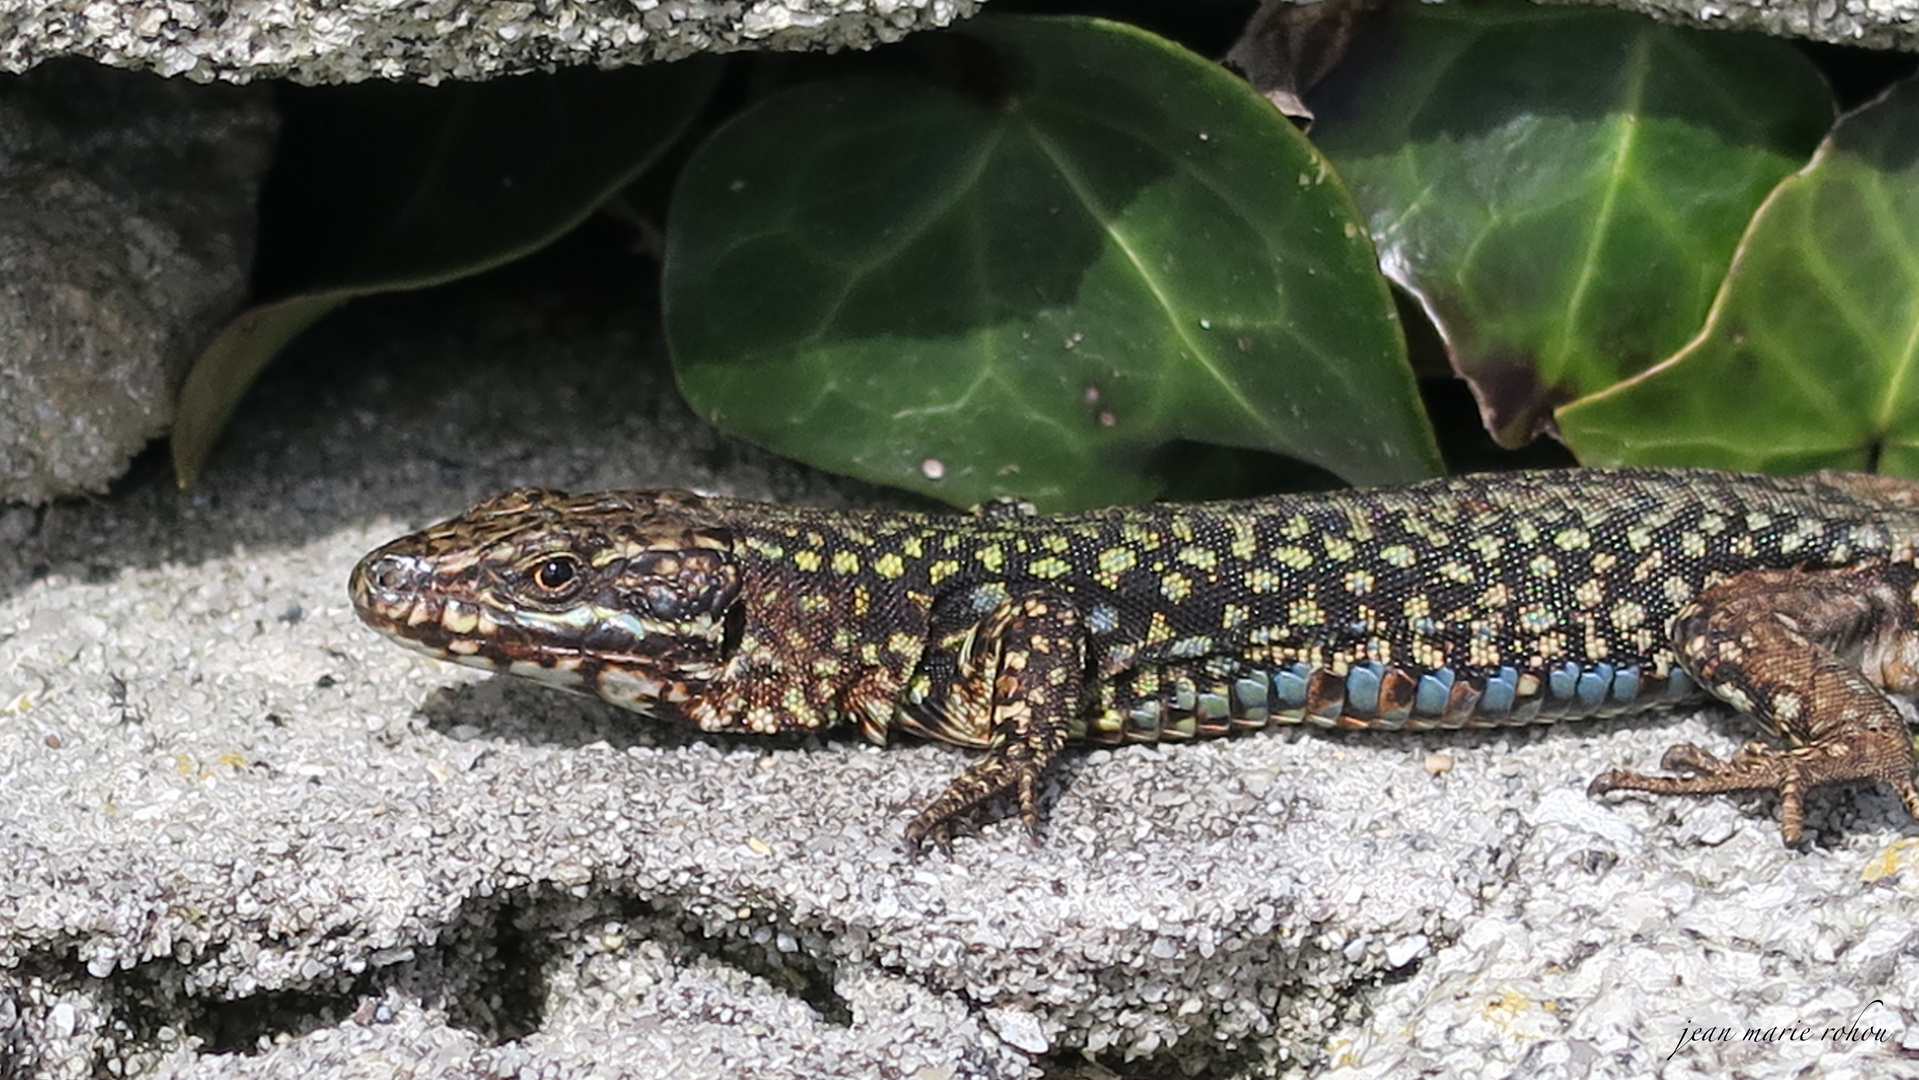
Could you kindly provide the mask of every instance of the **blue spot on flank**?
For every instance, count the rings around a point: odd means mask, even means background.
[[[1693,679],[1681,668],[1675,665],[1670,671],[1665,695],[1669,699],[1678,699],[1690,696],[1697,692],[1698,688]]]
[[[1229,712],[1227,699],[1224,695],[1213,693],[1199,695],[1197,712],[1200,719],[1206,721],[1224,719]]]
[[[1175,686],[1173,706],[1177,709],[1191,712],[1196,706],[1196,692],[1192,682],[1182,680]]]
[[[1614,676],[1611,692],[1614,701],[1622,704],[1634,702],[1639,695],[1641,688],[1641,681],[1639,669],[1636,665],[1620,669]]]
[[[1159,702],[1147,702],[1133,708],[1128,715],[1128,727],[1131,732],[1144,734],[1150,737],[1156,737],[1161,728],[1161,707]]]
[[[1377,663],[1368,663],[1350,668],[1346,681],[1346,714],[1356,717],[1369,717],[1378,713],[1380,680],[1383,667]]]
[[[1517,673],[1512,667],[1506,666],[1499,669],[1497,673],[1486,678],[1479,707],[1481,713],[1507,713],[1513,709],[1516,698]]]
[[[1612,680],[1611,664],[1597,664],[1593,671],[1582,674],[1577,681],[1576,694],[1580,706],[1586,710],[1597,710],[1605,700]]]
[[[1574,696],[1581,669],[1579,663],[1568,661],[1558,669],[1551,672],[1548,678],[1548,688],[1550,696],[1556,700],[1570,699]]]
[[[1243,678],[1236,681],[1233,688],[1234,701],[1241,713],[1249,714],[1255,712],[1263,714],[1266,707],[1269,690],[1267,683],[1263,680],[1252,678]]]
[[[1415,714],[1425,716],[1439,716],[1443,714],[1449,701],[1452,687],[1455,681],[1455,673],[1449,668],[1440,668],[1420,678],[1415,692],[1414,709]]]
[[[1291,670],[1275,672],[1272,677],[1272,684],[1275,698],[1281,707],[1297,708],[1305,706],[1308,689],[1307,677],[1310,673],[1310,668],[1302,664],[1295,664]]]
[[[1089,632],[1097,634],[1108,634],[1117,630],[1119,622],[1119,615],[1115,606],[1108,604],[1100,604],[1093,607],[1087,616],[1087,627]]]

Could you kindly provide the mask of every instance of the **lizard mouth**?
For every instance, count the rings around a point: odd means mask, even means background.
[[[423,557],[382,549],[367,556],[354,568],[349,581],[349,595],[362,621],[397,642],[447,660],[473,665],[505,669],[515,662],[537,661],[531,650],[510,648],[511,638],[481,604],[462,602],[435,585],[438,579],[434,565]]]
[[[361,560],[349,577],[349,595],[362,621],[396,642],[436,658],[468,666],[531,678],[555,687],[607,698],[634,708],[681,696],[662,660],[682,652],[677,641],[650,632],[634,615],[581,602],[557,611],[506,611],[449,587],[448,567],[442,562],[418,554],[381,548]]]

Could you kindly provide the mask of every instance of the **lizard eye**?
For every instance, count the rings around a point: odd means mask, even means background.
[[[579,560],[571,555],[554,555],[546,558],[534,567],[531,578],[535,585],[546,592],[557,595],[570,592],[581,580]]]

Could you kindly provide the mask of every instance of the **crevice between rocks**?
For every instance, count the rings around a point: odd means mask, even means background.
[[[612,888],[586,893],[542,883],[466,901],[431,942],[380,949],[401,958],[353,973],[343,969],[338,953],[328,958],[329,970],[298,985],[275,986],[231,997],[191,988],[214,980],[230,986],[230,977],[209,977],[206,969],[225,966],[225,947],[188,961],[157,959],[98,978],[89,974],[77,944],[48,945],[27,954],[11,973],[17,986],[37,984],[45,996],[71,994],[93,1000],[94,1075],[117,1076],[132,1063],[155,1061],[190,1041],[201,1054],[257,1055],[283,1041],[342,1023],[382,1023],[391,993],[443,1012],[447,1022],[496,1047],[540,1033],[548,1019],[553,977],[560,965],[579,963],[601,945],[604,926],[619,925],[626,950],[651,940],[676,967],[712,965],[735,969],[774,991],[799,999],[830,1025],[851,1025],[851,1007],[835,990],[836,965],[801,951],[782,952],[773,942],[793,929],[766,918],[732,921],[720,933],[676,903],[651,901]],[[293,947],[319,945],[327,935],[316,934]]]

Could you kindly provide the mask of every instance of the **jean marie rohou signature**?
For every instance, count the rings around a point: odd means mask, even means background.
[[[1882,999],[1875,999],[1861,1008],[1848,1024],[1822,1027],[1790,1024],[1765,1027],[1748,1027],[1741,1029],[1733,1027],[1693,1026],[1689,1019],[1683,1026],[1678,1041],[1667,1057],[1668,1061],[1689,1043],[1719,1043],[1735,1041],[1753,1043],[1866,1042],[1891,1042],[1895,1034],[1888,1028],[1863,1023],[1871,1010],[1884,1004]]]

